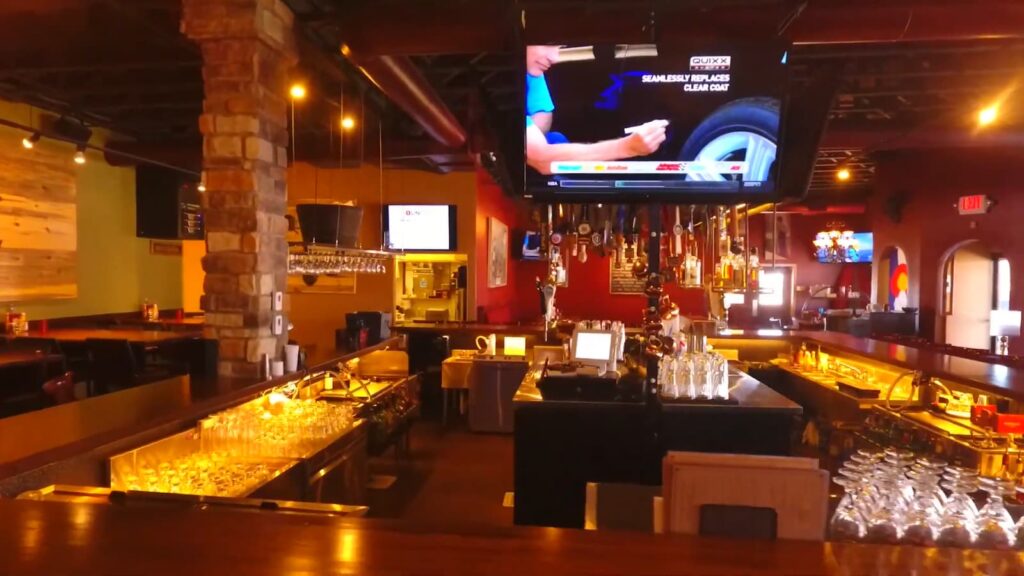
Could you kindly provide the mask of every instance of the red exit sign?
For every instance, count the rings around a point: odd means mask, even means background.
[[[983,214],[987,213],[991,203],[987,196],[982,194],[975,195],[961,196],[958,201],[957,206],[959,215],[966,215]]]

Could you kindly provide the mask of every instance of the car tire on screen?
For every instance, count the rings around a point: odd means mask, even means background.
[[[741,178],[746,181],[768,181],[775,163],[780,117],[780,102],[773,98],[745,98],[730,102],[720,107],[704,119],[691,134],[683,146],[679,156],[680,161],[745,161],[748,167],[743,172],[733,175],[725,175],[712,170],[688,174],[688,179],[712,181],[731,180]]]

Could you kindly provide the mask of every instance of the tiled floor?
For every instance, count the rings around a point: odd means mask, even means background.
[[[474,434],[457,425],[443,431],[438,423],[421,421],[416,424],[412,432],[411,454],[406,460],[396,460],[391,456],[374,460],[370,469],[376,474],[395,474],[399,478],[390,489],[371,491],[371,517],[400,519],[431,526],[512,525],[512,509],[502,506],[506,493],[513,490],[513,440],[511,435]]]

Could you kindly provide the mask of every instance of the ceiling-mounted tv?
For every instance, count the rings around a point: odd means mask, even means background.
[[[392,204],[384,206],[383,219],[383,228],[386,247],[390,250],[414,252],[438,252],[455,251],[457,247],[457,211],[455,205]]]
[[[777,41],[761,42],[713,42],[685,46],[631,45],[581,46],[533,45],[525,49],[525,191],[528,196],[545,199],[640,201],[651,199],[678,203],[762,201],[776,197],[780,135],[787,84],[787,44]]]

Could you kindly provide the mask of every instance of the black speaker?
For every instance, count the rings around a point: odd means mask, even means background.
[[[354,248],[358,243],[363,208],[332,203],[326,204],[313,204],[303,203],[296,206],[299,224],[304,243],[314,245]]]
[[[463,265],[458,267],[457,272],[457,288],[467,288],[468,284],[468,271],[467,266]]]

